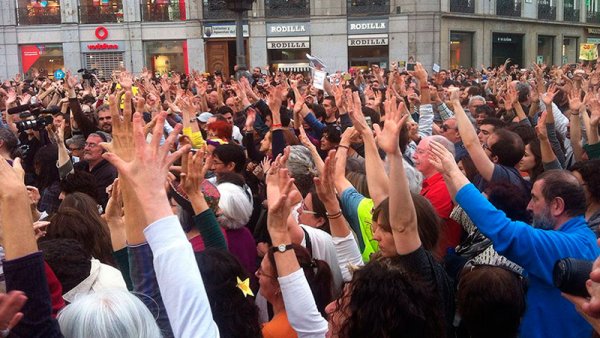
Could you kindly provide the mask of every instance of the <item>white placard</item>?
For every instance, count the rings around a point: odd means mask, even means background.
[[[314,71],[313,78],[313,86],[318,89],[323,90],[324,90],[324,84],[326,76],[326,72],[315,69]]]

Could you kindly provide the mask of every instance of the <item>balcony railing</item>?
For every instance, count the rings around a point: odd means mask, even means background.
[[[390,5],[389,0],[348,0],[347,5],[347,11],[348,15],[382,15],[390,13]]]
[[[564,21],[573,22],[579,22],[580,20],[580,11],[579,9],[575,9],[572,4],[565,3],[564,6]]]
[[[226,1],[222,0],[203,0],[203,19],[230,20],[234,20],[236,17],[236,13],[227,9]],[[245,19],[249,13],[245,12],[243,14]]]
[[[293,16],[297,17],[302,16],[310,16],[310,1],[304,0],[265,0],[265,17],[278,17]]]
[[[551,5],[549,1],[545,1],[539,0],[538,3],[538,19],[545,20],[556,20],[556,7]]]
[[[17,9],[17,19],[19,25],[27,25],[50,24],[61,24],[61,17],[60,6],[36,7],[29,6],[27,7]]]
[[[474,13],[475,11],[475,0],[451,0],[450,5],[450,12],[467,13]]]
[[[521,0],[498,0],[496,6],[496,15],[501,16],[506,16],[521,17]]]
[[[123,22],[123,11],[122,2],[117,5],[105,5],[99,6],[87,5],[83,5],[83,4],[79,6],[79,13],[80,23],[87,24],[111,23],[114,22]]]
[[[600,23],[600,12],[588,11],[587,14],[587,22],[590,23]]]
[[[181,14],[179,6],[179,2],[172,2],[164,4],[150,3],[146,3],[141,5],[141,9],[142,21],[151,22],[158,22],[181,21]]]

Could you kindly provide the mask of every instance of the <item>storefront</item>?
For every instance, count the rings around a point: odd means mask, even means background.
[[[172,72],[187,73],[187,42],[184,40],[175,41],[169,40],[163,40],[159,41],[144,41],[145,64],[147,68],[155,74],[160,75]]]
[[[536,64],[542,64],[553,65],[554,63],[553,54],[554,56],[554,44],[555,36],[549,36],[539,35],[538,38],[537,51]]]
[[[512,60],[511,64],[523,65],[522,61],[523,57],[523,35],[518,34],[498,33],[492,33],[492,66],[498,66],[503,64],[509,58]]]
[[[464,32],[450,31],[450,69],[469,68],[475,66],[473,63],[473,39],[474,33],[470,32]]]
[[[58,0],[17,0],[17,16],[19,25],[56,24],[61,24],[60,1]]]
[[[358,20],[349,20],[347,28],[348,36],[348,57],[349,67],[365,69],[375,64],[383,68],[388,68],[389,45],[388,26],[388,18],[380,19]]]
[[[564,37],[562,47],[562,64],[573,64],[578,62],[578,54],[579,38],[575,37]],[[600,40],[596,43],[600,43]],[[589,42],[592,43],[594,42]]]
[[[110,79],[113,74],[123,68],[124,68],[124,63],[125,43],[122,41],[104,41],[100,42],[82,42],[81,45],[83,60],[82,64],[84,68],[89,70],[93,69],[97,69],[97,76],[101,79]]]
[[[309,69],[306,54],[310,54],[310,22],[287,23],[269,23],[266,25],[267,31],[267,38],[268,64],[276,70],[298,72],[308,71]]]
[[[38,44],[34,45],[21,45],[20,50],[22,70],[23,73],[28,73],[34,68],[38,70],[42,76],[43,75],[52,76],[56,70],[64,68],[64,61],[62,44]]]
[[[206,42],[205,49],[206,70],[210,73],[221,72],[224,76],[229,77],[229,75],[234,74],[234,67],[236,63],[236,27],[234,23],[205,23],[203,30],[204,38]],[[245,55],[248,56],[248,42],[249,32],[248,25],[244,23],[243,28],[244,44],[246,51]],[[248,57],[246,57],[246,62],[248,65]]]

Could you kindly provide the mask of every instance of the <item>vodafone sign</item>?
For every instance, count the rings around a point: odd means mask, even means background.
[[[105,40],[108,36],[108,30],[103,26],[98,26],[95,31],[95,36],[100,40]]]
[[[106,52],[125,52],[125,46],[124,42],[120,41],[106,41],[109,35],[109,32],[107,28],[103,26],[98,26],[94,32],[95,37],[100,41],[85,42],[81,42],[81,48],[82,52],[91,52],[95,53]]]

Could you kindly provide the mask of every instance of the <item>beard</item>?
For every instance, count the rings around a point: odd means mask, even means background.
[[[543,209],[541,213],[537,215],[535,214],[533,215],[533,219],[532,224],[534,228],[546,230],[553,230],[555,227],[555,221],[552,217],[548,208],[547,207]]]

